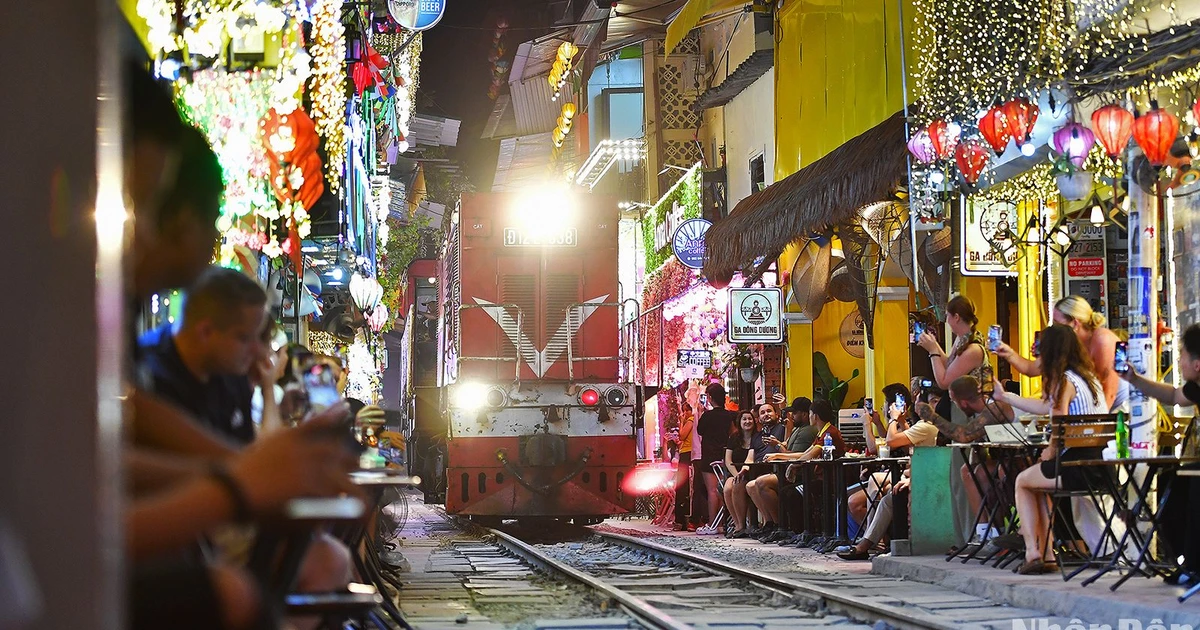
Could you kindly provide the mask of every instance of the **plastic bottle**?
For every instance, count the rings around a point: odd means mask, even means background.
[[[1124,406],[1118,408],[1116,416],[1117,418],[1115,431],[1116,451],[1118,459],[1125,459],[1129,457],[1129,431],[1126,413]]]
[[[822,450],[822,459],[828,461],[832,460],[834,455],[834,449],[832,435],[826,434],[824,438]]]

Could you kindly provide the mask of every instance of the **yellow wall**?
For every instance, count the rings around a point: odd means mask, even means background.
[[[800,0],[786,3],[777,15],[775,67],[775,126],[776,142],[775,181],[781,180],[887,118],[903,107],[899,18],[896,3],[890,0]],[[812,395],[812,351],[824,351],[836,376],[845,380],[858,367],[861,376],[851,382],[846,400],[852,402],[865,394],[865,362],[845,354],[836,335],[842,320],[856,306],[834,302],[827,305],[821,317],[812,325],[790,326],[788,387],[790,395]],[[876,382],[907,382],[909,369],[907,351],[888,345],[884,370],[877,369],[883,359],[875,357]],[[876,313],[876,334],[896,335],[901,325],[892,321],[900,309],[893,305],[885,318]],[[791,247],[781,256],[780,269],[790,269],[797,253]],[[907,338],[907,309],[905,305],[902,336]],[[905,17],[911,24],[912,8],[905,6]],[[909,48],[907,61],[912,67],[911,41],[905,41]]]
[[[864,361],[848,354],[840,343],[840,328],[843,321],[848,315],[857,312],[857,304],[835,301],[826,304],[821,315],[813,324],[813,351],[823,353],[827,359],[833,375],[842,380],[849,380],[855,368],[860,372],[859,377],[850,381],[845,399],[846,405],[864,396],[865,370]]]

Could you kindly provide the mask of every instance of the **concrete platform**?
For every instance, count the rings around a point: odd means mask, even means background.
[[[1114,592],[1108,589],[1118,577],[1107,576],[1086,587],[1080,584],[1090,572],[1086,572],[1066,583],[1058,573],[1034,576],[1017,575],[1010,570],[982,566],[977,561],[964,564],[959,561],[946,562],[943,556],[894,557],[889,555],[876,557],[872,563],[873,574],[933,584],[1015,607],[1045,611],[1059,617],[1083,619],[1122,628],[1148,627],[1156,619],[1170,628],[1174,624],[1186,624],[1200,629],[1200,595],[1181,605],[1176,599],[1185,589],[1166,585],[1159,579],[1133,577]]]

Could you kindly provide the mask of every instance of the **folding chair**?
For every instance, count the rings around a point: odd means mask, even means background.
[[[1047,535],[1064,581],[1068,581],[1087,568],[1094,566],[1103,551],[1111,541],[1113,553],[1120,553],[1119,543],[1113,530],[1113,523],[1116,513],[1107,514],[1104,505],[1104,497],[1115,497],[1116,491],[1115,484],[1110,483],[1098,488],[1090,485],[1083,489],[1071,490],[1061,487],[1062,455],[1067,449],[1105,447],[1109,440],[1115,439],[1116,415],[1108,414],[1068,415],[1051,418],[1051,431],[1058,444],[1058,451],[1055,455],[1056,488],[1048,493],[1051,509]],[[1074,541],[1054,541],[1054,525],[1056,521],[1065,521],[1072,529],[1076,529],[1075,519],[1068,519],[1062,504],[1076,498],[1087,498],[1105,521],[1099,540],[1094,543],[1095,547],[1085,558],[1074,546]],[[1073,556],[1078,560],[1073,571],[1067,573],[1065,560]]]
[[[730,477],[728,469],[724,466],[723,462],[713,462],[711,466],[717,478],[719,496],[723,495],[723,489],[726,482]],[[719,525],[724,525],[727,527],[732,518],[731,514],[728,510],[728,506],[722,505],[714,520],[708,526],[715,529]]]

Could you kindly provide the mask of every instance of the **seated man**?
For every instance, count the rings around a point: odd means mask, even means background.
[[[891,457],[906,457],[913,447],[936,446],[939,432],[935,425],[918,420],[906,404],[912,397],[907,387],[899,383],[892,383],[883,388],[889,420],[884,431],[878,432],[883,425],[876,411],[864,419],[864,429],[876,432],[889,448]],[[859,523],[865,523],[871,503],[890,490],[891,480],[888,471],[879,471],[863,477],[863,483],[851,486],[848,501],[848,513]],[[867,439],[866,450],[868,454],[877,455],[876,439]]]
[[[805,461],[821,458],[825,435],[831,436],[834,448],[834,458],[840,458],[846,451],[845,443],[836,424],[836,417],[830,404],[823,399],[811,403],[808,416],[810,425],[814,431],[811,444],[803,449],[804,434],[794,442],[795,450],[789,447],[786,452],[775,453],[767,456],[766,462],[792,462]],[[767,521],[757,536],[765,541],[777,541],[788,540],[793,532],[777,531],[780,504],[779,495],[780,481],[777,475],[765,475],[755,480],[755,487],[750,496],[757,509],[767,515]],[[792,480],[795,476],[795,466],[789,466],[785,476]],[[802,428],[795,430],[796,435],[802,433]]]
[[[774,405],[770,403],[764,403],[758,407],[757,412],[760,431],[756,433],[753,445],[756,461],[763,462],[768,455],[781,452],[783,443],[786,438],[785,434],[786,426],[777,416]]]
[[[764,435],[763,440],[766,445],[775,447],[777,453],[787,454],[804,452],[812,446],[817,430],[810,421],[811,400],[804,397],[796,397],[790,407],[784,408],[784,412],[789,415],[789,421],[794,429],[784,445],[773,435]],[[779,481],[777,475],[770,474],[760,476],[748,482],[746,489],[749,496],[764,523],[772,525],[780,522],[778,489]]]
[[[838,556],[844,560],[869,560],[869,552],[881,543],[893,521],[894,505],[897,494],[907,495],[901,500],[907,500],[908,489],[910,482],[910,471],[906,469],[902,477],[880,500],[863,531],[863,535],[855,545],[848,550],[838,552]]]
[[[949,399],[969,417],[968,421],[962,424],[954,423],[938,415],[931,404],[918,403],[916,407],[917,415],[927,422],[931,423],[954,443],[965,444],[986,439],[986,426],[1012,422],[1015,414],[1011,406],[993,399],[981,392],[981,385],[975,377],[968,375],[958,378],[950,384]],[[966,463],[959,469],[972,517],[980,514],[982,499],[980,490],[990,494],[991,486],[990,479],[997,469],[994,461],[988,461],[976,469],[973,481],[970,468]],[[1008,515],[997,515],[1004,518]]]
[[[267,319],[267,295],[255,281],[232,269],[212,267],[205,271],[189,290],[177,331],[170,326],[149,332],[139,340],[146,388],[189,412],[211,429],[241,444],[248,444],[254,440],[255,431],[251,416],[252,385],[248,376],[252,368],[272,354],[262,335]],[[335,539],[323,534],[317,538],[300,571],[297,588],[301,593],[342,590],[351,580],[351,560],[348,549]],[[240,542],[235,536],[223,538],[226,553]]]

